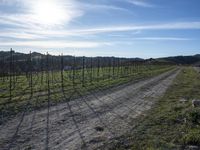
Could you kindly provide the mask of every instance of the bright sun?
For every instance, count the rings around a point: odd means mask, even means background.
[[[31,7],[32,7],[32,11],[34,20],[36,20],[38,24],[44,25],[46,26],[50,26],[54,25],[61,24],[67,19],[67,15],[70,15],[68,14],[67,14],[62,4],[63,3],[60,3],[56,0],[36,0]]]

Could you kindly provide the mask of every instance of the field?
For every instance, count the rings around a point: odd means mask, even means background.
[[[142,112],[151,107],[152,103],[148,103],[144,100],[142,100],[138,103],[134,93],[132,96],[132,88],[140,89],[140,87],[153,85],[164,79],[173,75],[173,79],[176,71],[175,66],[163,64],[155,64],[138,64],[115,66],[80,67],[77,69],[72,68],[68,70],[63,69],[59,70],[46,68],[44,71],[30,71],[19,74],[13,71],[11,75],[5,75],[1,77],[0,91],[1,90],[0,100],[1,105],[0,109],[1,113],[1,138],[0,143],[1,147],[11,149],[11,148],[18,149],[24,148],[33,149],[41,147],[48,148],[53,147],[76,149],[82,147],[92,148],[98,146],[92,141],[95,140],[96,131],[105,129],[111,124],[117,128],[110,127],[109,132],[104,132],[104,136],[115,138],[125,132],[130,127],[126,126],[126,128],[117,127],[118,122],[122,121],[123,115],[116,111],[125,111],[124,115],[128,115],[127,108],[136,107],[132,115],[136,117]],[[62,135],[62,139],[58,140],[56,146],[52,139],[56,138],[60,132],[62,124],[64,125],[66,133]],[[63,145],[58,143],[62,142],[63,138],[74,138],[74,140]],[[91,132],[86,132],[85,139],[81,136],[84,131],[87,124],[87,128],[91,128]],[[113,118],[113,114],[118,115],[121,120],[116,120]],[[165,90],[163,86],[159,92],[157,92],[160,96]],[[135,97],[136,101],[131,101],[130,97]],[[26,141],[23,146],[19,140]],[[128,121],[129,126],[131,121],[132,121],[131,116]],[[37,133],[35,137],[29,137],[31,131],[32,135],[33,136]],[[104,116],[109,124],[105,123]],[[123,131],[117,131],[119,128],[123,129]],[[111,116],[106,117],[108,112]],[[98,105],[93,108],[94,103]],[[143,103],[148,107],[144,108]],[[102,109],[97,112],[95,109]],[[117,108],[114,114],[112,111]],[[46,133],[42,132],[40,131],[46,130]],[[76,139],[80,139],[77,144]],[[71,134],[76,131],[79,133]],[[159,84],[157,88],[163,85]],[[139,82],[135,87],[135,83]],[[66,118],[69,122],[65,122]],[[96,137],[97,139],[103,137]],[[142,110],[136,110],[140,108]],[[122,107],[124,105],[127,107]]]
[[[121,60],[112,58],[108,59],[107,63],[101,59],[93,58],[93,61],[88,61],[85,57],[77,59],[73,57],[68,62],[61,57],[54,58],[46,55],[44,59],[39,59],[23,61],[24,65],[19,65],[22,60],[18,60],[7,62],[5,61],[1,62],[3,69],[1,69],[0,88],[0,136],[0,146],[3,149],[104,149],[150,149],[165,148],[169,149],[178,148],[185,148],[189,145],[198,145],[199,141],[198,131],[199,117],[198,108],[192,110],[191,100],[195,98],[199,98],[199,79],[198,68],[186,67],[178,66],[167,63],[132,61],[128,59]],[[182,98],[186,98],[188,102],[184,103],[178,102]]]
[[[61,71],[49,70],[41,72],[29,72],[26,74],[18,75],[2,76],[0,82],[0,96],[1,100],[0,102],[1,122],[9,116],[9,117],[25,110],[26,109],[29,111],[43,107],[48,105],[48,100],[50,105],[53,105],[59,102],[64,101],[63,96],[64,94],[68,101],[73,94],[73,98],[79,97],[77,91],[84,95],[89,91],[97,90],[97,86],[100,89],[105,89],[114,86],[118,85],[142,78],[145,78],[153,76],[169,70],[173,68],[173,66],[165,65],[142,65],[138,66],[134,65],[135,66],[104,67],[94,68],[90,68],[71,70],[66,71],[64,70]]]
[[[0,150],[200,150],[200,15],[200,0],[86,0],[0,0]]]
[[[150,109],[157,97],[163,94],[179,71],[173,67],[169,67],[161,69],[157,66],[153,72],[153,70],[138,80],[133,76],[122,82],[129,80],[129,83],[123,84],[119,86],[107,89],[95,86],[96,89],[92,91],[87,89],[83,90],[81,85],[79,89],[80,90],[74,89],[78,97],[77,99],[73,100],[76,96],[71,98],[71,101],[64,93],[61,98],[66,101],[63,103],[58,103],[52,106],[50,105],[55,95],[51,94],[45,96],[50,99],[48,107],[39,110],[35,109],[32,113],[29,109],[25,109],[24,112],[1,126],[1,138],[3,147],[18,149],[22,148],[35,149],[41,148],[66,149],[64,148],[73,149],[79,149],[80,147],[88,149],[96,148],[101,145],[106,141],[113,139],[125,133],[130,130],[132,124],[134,124],[134,119],[146,110]],[[151,102],[146,98],[149,96],[151,97]],[[7,140],[11,138],[11,142]]]

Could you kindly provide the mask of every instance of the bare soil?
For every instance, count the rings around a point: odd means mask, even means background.
[[[50,149],[63,150],[70,149],[68,150],[83,149],[98,149],[99,147],[103,148],[104,143],[129,132],[134,127],[136,118],[142,115],[145,115],[145,111],[150,109],[159,97],[161,97],[177,75],[181,69],[176,70],[173,70],[152,78],[139,81],[134,83],[121,86],[106,90],[96,90],[99,92],[92,92],[85,96],[81,96],[80,98],[56,105],[57,106],[50,106],[44,109],[31,112],[25,111],[14,118],[5,123],[0,126],[0,149],[12,149],[16,150],[21,149]],[[68,99],[64,93],[63,94],[63,98]]]

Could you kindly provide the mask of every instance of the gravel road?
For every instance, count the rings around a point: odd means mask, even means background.
[[[91,92],[86,96],[82,96],[79,92],[81,98],[53,106],[40,110],[36,110],[33,112],[25,112],[17,116],[11,120],[0,126],[0,150],[15,149],[34,149],[38,150],[42,149],[64,150],[69,149],[69,150],[82,149],[97,149],[98,147],[102,147],[103,143],[117,137],[127,133],[134,127],[134,119],[144,114],[146,110],[149,110],[156,100],[163,95],[166,90],[180,71],[180,69],[176,69],[152,78],[143,80],[130,84],[125,85],[102,91],[97,88],[98,92]],[[62,97],[67,99],[64,93]]]

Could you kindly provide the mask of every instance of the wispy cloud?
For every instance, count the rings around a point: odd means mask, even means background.
[[[55,38],[59,37],[63,38],[78,37],[84,37],[90,35],[106,34],[111,33],[115,33],[119,34],[121,32],[135,32],[139,35],[143,30],[196,30],[200,29],[200,22],[172,22],[170,23],[155,24],[137,25],[126,25],[120,26],[100,27],[93,28],[75,29],[66,29],[50,30],[36,29],[38,30],[30,29],[16,29],[18,30],[12,29],[2,30],[2,32],[0,28],[1,35],[0,36],[3,37],[11,37],[15,38],[24,39],[27,37],[28,39],[47,38]]]
[[[84,3],[79,3],[80,6],[84,9],[86,10],[84,11],[93,10],[102,10],[100,11],[105,10],[113,10],[120,11],[124,11],[128,12],[129,10],[125,8],[120,7],[112,5],[104,4],[98,4]]]
[[[22,40],[20,39],[24,40],[37,39],[41,39],[46,37],[44,36],[43,36],[36,34],[38,35],[31,33],[19,32],[13,31],[15,32],[11,31],[2,31],[0,35],[1,38],[5,38],[6,39],[10,38],[18,40]]]
[[[15,6],[16,11],[15,13],[7,11],[1,12],[0,17],[0,24],[6,24],[19,27],[26,28],[36,28],[40,27],[45,28],[56,27],[65,25],[69,23],[75,18],[79,17],[83,15],[83,13],[74,0],[66,0],[68,1],[62,0],[28,0],[30,1],[24,0],[14,0],[10,2],[6,0],[1,0],[0,3],[1,4],[7,5],[11,5]],[[21,6],[19,7],[16,6]]]
[[[44,31],[40,30],[34,31],[27,31],[30,33],[38,34],[42,35],[55,36],[77,36],[92,35],[105,33],[118,32],[136,31],[149,30],[193,30],[200,29],[200,22],[173,22],[169,23],[155,24],[137,25],[129,25],[119,26],[101,27],[92,28],[84,29],[80,29],[62,30],[48,30]]]
[[[18,47],[16,46],[24,47],[41,48],[48,48],[46,49],[53,48],[84,48],[95,48],[104,45],[110,45],[110,43],[102,42],[98,42],[82,41],[15,41],[9,42],[3,41],[5,42],[0,42],[1,47]]]
[[[0,12],[0,25],[7,25],[11,28],[23,28],[36,30],[41,29],[41,30],[48,29],[52,29],[54,28],[58,29],[62,28],[70,23],[76,19],[82,16],[88,11],[92,10],[93,11],[101,11],[101,12],[113,10],[116,11],[120,11],[129,12],[129,10],[125,8],[113,5],[110,5],[102,3],[88,3],[76,0],[41,0],[11,0],[13,1],[5,0],[0,0],[0,5],[11,5],[15,7],[16,11],[15,13],[9,11],[11,10]]]
[[[145,7],[154,7],[154,5],[147,2],[143,0],[127,0],[127,2],[132,4],[136,6]]]
[[[84,33],[98,33],[115,32],[131,31],[140,30],[167,30],[174,29],[178,30],[189,29],[200,29],[200,22],[170,22],[172,23],[155,24],[137,25],[129,25],[119,26],[105,27],[89,29],[81,30],[75,32]]]
[[[138,38],[133,38],[130,40],[140,40],[145,41],[143,40],[152,41],[188,41],[193,39],[178,37],[140,37]]]

